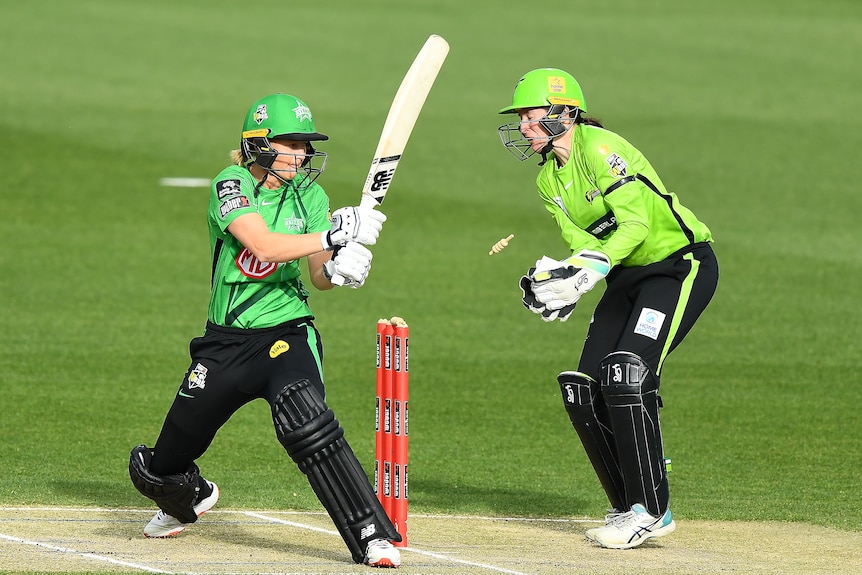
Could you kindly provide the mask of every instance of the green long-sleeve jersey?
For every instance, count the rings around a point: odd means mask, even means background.
[[[645,265],[659,261],[688,244],[713,241],[709,229],[689,210],[681,205],[675,194],[667,191],[657,174],[644,155],[618,134],[596,126],[580,124],[572,132],[570,159],[560,168],[552,157],[544,166],[537,178],[537,187],[546,207],[560,227],[563,240],[573,254],[585,249],[600,251],[608,255],[612,264],[629,267]]]
[[[234,165],[226,168],[213,180],[208,211],[208,221],[212,259],[212,287],[208,319],[218,325],[241,328],[260,328],[269,327],[302,317],[314,317],[307,302],[308,294],[300,278],[301,268],[298,260],[283,263],[261,262],[226,230],[239,215],[258,212],[272,232],[291,234],[320,232],[330,229],[329,210],[329,199],[322,187],[315,183],[299,191],[291,183],[270,191],[262,186],[256,190],[257,182],[246,168]]]

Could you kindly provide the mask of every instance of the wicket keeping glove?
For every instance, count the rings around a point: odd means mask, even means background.
[[[533,274],[533,280],[532,289],[537,301],[545,305],[548,310],[561,310],[576,303],[582,296],[594,287],[598,282],[606,277],[610,270],[610,260],[605,254],[595,251],[584,250],[560,262],[555,262],[549,258],[545,258],[536,264],[545,262],[543,268]]]
[[[562,322],[566,321],[575,308],[575,304],[566,307],[558,310],[549,310],[542,303],[537,300],[533,291],[533,281],[532,277],[537,268],[530,268],[527,275],[521,277],[519,284],[523,294],[522,301],[525,307],[534,313],[540,315],[544,322],[550,322],[558,319]]]
[[[321,243],[324,250],[331,250],[339,246],[343,246],[350,242],[356,242],[366,245],[371,245],[375,244],[386,218],[384,214],[372,208],[357,206],[340,208],[332,214],[331,229],[321,236]]]
[[[349,242],[344,246],[337,247],[331,260],[325,263],[323,267],[324,274],[328,280],[336,285],[350,286],[355,289],[362,286],[370,270],[372,257],[372,252],[358,242]],[[334,275],[343,278],[343,283],[332,282]]]

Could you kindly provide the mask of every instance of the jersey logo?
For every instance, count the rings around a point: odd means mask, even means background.
[[[238,209],[249,207],[250,203],[246,196],[240,196],[228,199],[221,203],[219,209],[222,220],[228,214]]]
[[[626,175],[628,165],[626,161],[615,153],[614,153],[606,158],[606,162],[610,165],[609,173],[614,176],[620,177]]]
[[[288,217],[284,219],[284,225],[286,229],[290,232],[301,233],[304,228],[304,220],[301,218],[294,217]]]
[[[269,351],[269,356],[274,359],[275,358],[289,350],[289,344],[282,340],[277,340],[272,346]]]
[[[235,261],[237,267],[244,276],[254,279],[262,279],[272,274],[277,269],[278,264],[274,262],[262,262],[251,252],[245,247],[237,257]]]
[[[227,180],[223,180],[216,183],[216,190],[218,199],[223,199],[228,196],[235,195],[241,193],[240,184],[240,179],[229,179]]]
[[[658,339],[660,331],[667,315],[659,311],[648,308],[642,308],[638,321],[634,330],[635,334],[643,335],[654,340]]]
[[[197,388],[205,389],[205,383],[207,375],[208,369],[200,363],[197,363],[195,367],[188,376],[188,386],[189,390]]]
[[[586,231],[597,238],[602,239],[618,228],[615,216],[610,210],[605,215],[588,226],[587,226]]]

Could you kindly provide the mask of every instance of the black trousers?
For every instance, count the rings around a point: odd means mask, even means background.
[[[604,357],[615,351],[627,351],[638,355],[646,362],[655,376],[659,379],[664,360],[684,339],[708,304],[717,289],[719,270],[716,257],[709,243],[697,243],[680,250],[664,260],[647,266],[613,269],[606,279],[607,287],[594,312],[577,370],[599,380],[599,364]]]
[[[320,336],[309,317],[270,328],[256,329],[229,328],[208,323],[204,335],[190,341],[190,366],[167,415],[156,443],[150,470],[159,476],[185,472],[207,449],[218,431],[237,410],[254,399],[265,398],[271,407],[279,393],[287,384],[307,378],[325,398],[322,374],[323,349]]]

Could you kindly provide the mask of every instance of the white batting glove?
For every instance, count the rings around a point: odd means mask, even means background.
[[[357,288],[362,286],[370,270],[372,257],[372,252],[359,243],[350,241],[344,246],[337,247],[332,259],[324,264],[323,269],[325,277],[332,282],[334,276],[343,278],[343,282],[334,284]]]
[[[321,242],[324,250],[331,250],[338,246],[343,246],[352,241],[367,245],[375,244],[386,218],[384,214],[369,207],[356,206],[341,208],[332,213],[331,230],[321,235]]]
[[[562,261],[555,261],[545,257],[537,263],[537,270],[533,275],[532,289],[537,301],[543,304],[547,310],[562,310],[574,304],[586,293],[606,277],[610,270],[610,260],[605,254],[594,251],[584,250]]]

